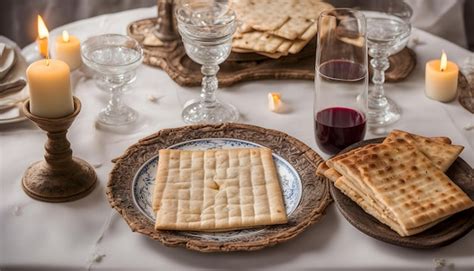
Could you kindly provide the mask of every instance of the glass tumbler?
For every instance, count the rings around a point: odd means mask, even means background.
[[[365,16],[360,12],[350,9],[333,9],[321,13],[318,19],[318,29],[316,59],[315,76],[314,119],[315,138],[320,149],[327,154],[335,154],[350,145],[364,139],[366,128],[368,77],[366,26]]]

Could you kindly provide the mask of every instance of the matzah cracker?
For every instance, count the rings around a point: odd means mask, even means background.
[[[311,40],[296,40],[289,49],[289,53],[294,54],[296,54],[302,50],[310,41]]]
[[[462,151],[464,147],[457,145],[452,145],[446,142],[451,140],[444,138],[440,138],[434,139],[411,134],[400,130],[393,130],[386,138],[383,143],[390,142],[394,142],[400,139],[405,141],[415,146],[424,154],[440,169],[445,172],[451,165],[456,159]]]
[[[407,231],[442,219],[453,214],[473,206],[472,200],[440,170],[433,165],[415,146],[396,142],[380,144],[367,150],[366,155],[359,155],[355,154],[335,162],[334,167],[337,171],[352,181],[356,179],[364,182],[366,191],[371,191],[378,200],[394,214],[397,221],[403,230]]]
[[[421,232],[435,225],[448,217],[446,217],[428,224],[422,225],[422,226],[406,230],[401,227],[398,222],[386,214],[382,208],[378,205],[369,203],[361,196],[357,190],[350,186],[350,182],[345,181],[346,179],[342,177],[335,181],[335,185],[338,189],[352,200],[358,204],[363,210],[374,217],[381,222],[387,225],[401,236],[410,236]]]
[[[152,204],[153,209],[156,213],[156,220],[155,229],[202,231],[218,231],[239,229],[267,225],[287,223],[287,219],[280,185],[270,149],[264,148],[247,148],[245,149],[226,149],[199,151],[190,151],[165,149],[159,151],[159,159]]]
[[[251,52],[260,53],[260,52],[265,53],[275,53],[281,44],[285,41],[284,39],[265,32],[253,31],[254,32],[241,33],[239,38],[234,38],[232,42],[233,49],[237,49],[232,51],[236,51],[239,49],[243,49],[248,50]]]
[[[256,30],[267,31],[275,30],[285,23],[289,18],[288,12],[283,12],[278,8],[284,7],[288,5],[288,1],[282,0],[240,0],[236,1],[234,0],[229,3],[231,9],[235,11],[237,18],[250,27]]]
[[[316,20],[321,12],[332,7],[331,5],[317,0],[230,0],[230,8],[234,9],[241,24],[239,27],[238,32],[234,34],[234,39],[232,45],[235,52],[239,49],[244,49],[248,50],[275,58],[289,54],[287,53],[295,54],[301,51],[306,45],[317,34],[317,25]],[[253,33],[248,35],[245,33]]]
[[[287,55],[288,53],[288,51],[291,46],[293,42],[288,40],[286,40],[277,48],[277,52],[280,53]]]
[[[250,50],[245,49],[237,48],[234,47],[232,50],[233,52],[240,53],[254,53],[259,54],[270,58],[277,59],[284,55],[283,54],[278,52],[272,53],[257,52]]]
[[[313,21],[307,18],[300,17],[296,17],[294,18],[290,18],[286,23],[276,30],[269,32],[272,34],[289,40],[293,40],[301,36],[313,23]]]

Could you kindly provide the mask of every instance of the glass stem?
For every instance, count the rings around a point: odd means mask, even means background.
[[[373,58],[370,62],[373,69],[372,83],[374,84],[373,90],[371,91],[369,96],[368,103],[369,108],[378,108],[385,107],[387,103],[384,93],[384,87],[383,87],[385,80],[385,72],[389,67],[389,59],[385,56],[381,56],[379,57]]]
[[[123,93],[122,92],[121,86],[117,87],[113,87],[111,90],[110,97],[106,110],[110,113],[112,112],[116,112],[120,111],[123,105],[122,96]]]
[[[205,108],[211,108],[215,107],[216,103],[216,93],[218,86],[218,80],[216,76],[219,69],[219,65],[204,65],[200,68],[203,75],[202,82],[202,88],[200,98],[201,96],[201,102]]]

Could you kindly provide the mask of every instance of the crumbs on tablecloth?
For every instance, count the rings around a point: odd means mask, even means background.
[[[160,96],[158,97],[154,95],[151,94],[147,96],[147,98],[150,102],[155,103],[156,103],[164,96]]]
[[[474,129],[474,124],[469,124],[465,126],[464,129],[465,130],[469,131],[473,129]]]
[[[97,263],[100,263],[103,259],[104,258],[106,257],[106,254],[94,254],[93,257],[93,261]]]
[[[13,214],[16,216],[21,216],[22,212],[22,207],[20,206],[15,206],[13,210]]]
[[[433,261],[435,269],[433,269],[437,271],[446,270],[455,270],[455,266],[454,263],[448,263],[448,261],[444,258],[434,258]]]

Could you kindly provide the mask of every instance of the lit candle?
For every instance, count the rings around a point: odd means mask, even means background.
[[[425,92],[426,96],[432,99],[443,102],[448,102],[452,100],[456,97],[457,93],[457,89],[459,68],[454,62],[448,61],[445,53],[443,50],[442,55],[440,60],[433,60],[426,63],[425,80]]]
[[[72,35],[69,35],[68,31],[63,31],[62,36],[56,37],[56,51],[55,58],[59,59],[65,62],[69,65],[70,69],[73,70],[77,69],[82,63],[81,59],[80,42],[78,38]]]
[[[41,16],[39,15],[38,14],[37,21],[38,34],[37,43],[40,54],[45,58],[49,57],[48,56],[48,39],[49,33],[47,28]]]
[[[42,60],[39,60],[31,64],[26,71],[29,88],[30,102],[30,112],[34,115],[47,118],[59,118],[73,113],[74,109],[73,99],[70,82],[70,70],[68,65],[64,61],[53,59],[46,59]]]

